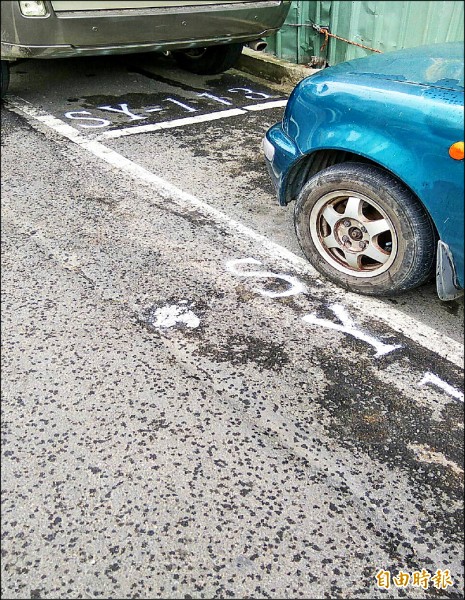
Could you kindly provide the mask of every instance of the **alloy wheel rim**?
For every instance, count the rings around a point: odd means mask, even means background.
[[[358,278],[368,278],[377,276],[387,271],[395,260],[398,250],[398,239],[394,225],[384,209],[374,200],[364,195],[350,191],[337,191],[323,195],[312,208],[310,215],[310,234],[314,244],[321,256],[338,271]]]

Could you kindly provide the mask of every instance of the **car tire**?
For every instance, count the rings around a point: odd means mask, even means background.
[[[303,188],[296,202],[294,217],[295,230],[303,252],[314,267],[327,278],[350,291],[373,296],[393,296],[414,288],[426,282],[432,274],[435,262],[437,234],[430,218],[416,196],[394,176],[379,167],[363,163],[340,163],[332,166],[314,175]]]
[[[2,100],[7,91],[9,86],[10,70],[8,61],[1,60],[1,81],[0,79],[1,96]]]
[[[243,45],[242,43],[213,46],[202,48],[196,48],[185,50],[172,52],[173,57],[182,68],[188,71],[198,74],[217,74],[225,71],[234,66],[241,55]]]

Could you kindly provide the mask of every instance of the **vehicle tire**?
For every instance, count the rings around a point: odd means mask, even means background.
[[[177,51],[172,52],[173,57],[182,68],[188,71],[198,74],[217,74],[225,71],[234,66],[241,55],[243,44],[239,43],[213,46],[203,48],[195,48],[187,50]]]
[[[360,163],[340,163],[332,166],[318,173],[310,179],[302,189],[295,206],[294,219],[296,233],[303,252],[314,267],[327,278],[348,290],[363,294],[377,296],[392,296],[416,287],[427,281],[434,269],[437,237],[432,221],[415,195],[393,176],[379,167]]]
[[[7,91],[9,86],[10,70],[8,61],[1,60],[1,81],[0,79],[1,96],[2,100]]]

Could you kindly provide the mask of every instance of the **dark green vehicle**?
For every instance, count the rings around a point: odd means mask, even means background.
[[[12,61],[31,58],[40,59],[169,51],[181,67],[195,73],[216,74],[231,68],[239,58],[244,43],[256,49],[264,49],[266,42],[262,39],[278,30],[286,18],[290,5],[290,0],[257,0],[117,1],[14,1],[1,1],[1,96],[7,91],[9,80],[9,66]]]

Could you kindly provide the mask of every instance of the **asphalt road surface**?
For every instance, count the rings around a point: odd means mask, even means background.
[[[177,69],[167,57],[142,57],[23,62],[13,67],[10,94],[2,107],[2,598],[463,598],[463,300],[442,304],[436,297],[433,283],[399,298],[371,299],[347,293],[319,277],[302,257],[292,228],[292,208],[278,207],[259,148],[265,130],[281,117],[289,91],[234,70],[212,78],[189,75]]]

